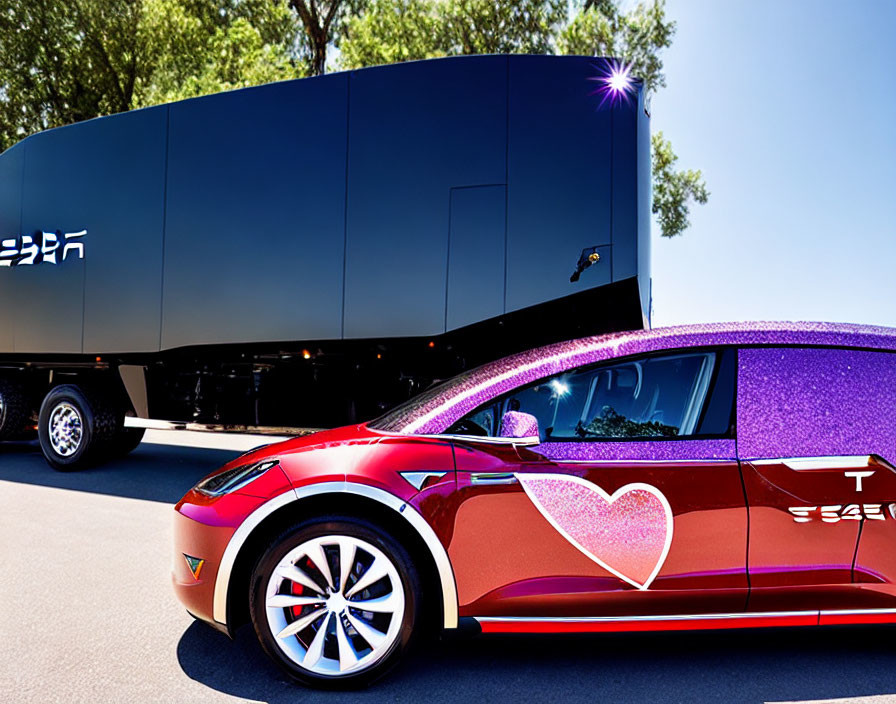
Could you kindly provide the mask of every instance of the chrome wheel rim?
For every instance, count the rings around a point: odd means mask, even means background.
[[[274,641],[286,657],[301,668],[317,675],[342,676],[369,668],[384,657],[398,638],[404,617],[405,602],[403,585],[395,565],[380,549],[359,538],[337,535],[328,535],[303,542],[282,558],[273,571],[266,588],[265,603],[267,622]]]
[[[63,457],[68,457],[74,454],[80,447],[83,437],[83,424],[80,412],[71,404],[64,402],[57,405],[51,413],[49,421],[49,439],[54,452]]]

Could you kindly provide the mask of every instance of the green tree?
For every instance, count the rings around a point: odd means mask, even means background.
[[[304,37],[309,53],[307,64],[308,75],[322,75],[327,69],[327,56],[330,45],[338,44],[345,21],[360,12],[367,4],[367,0],[288,0],[290,6],[295,12],[302,25]]]
[[[689,203],[693,201],[700,204],[705,204],[710,196],[700,170],[676,170],[675,165],[678,159],[673,150],[670,142],[665,139],[662,132],[652,134],[653,212],[657,217],[662,235],[667,237],[682,234],[689,226]]]
[[[567,5],[566,0],[506,0],[500,3],[489,0],[369,0],[360,11],[346,20],[343,34],[337,43],[341,52],[340,67],[351,68],[441,56],[492,53],[552,53],[555,35],[566,21]]]
[[[504,2],[495,2],[487,0],[446,0],[437,4],[437,10],[447,44],[446,54],[517,53],[529,53],[540,54],[552,52],[554,37],[566,20],[567,8],[566,0],[508,0]]]
[[[143,47],[136,41],[141,7],[126,0],[96,0],[92,2],[48,0],[1,0],[0,5],[0,107],[3,147],[31,132],[130,108],[137,83],[141,79]]]
[[[671,45],[676,25],[665,17],[664,0],[655,0],[647,4],[639,3],[627,13],[623,13],[615,2],[604,0],[600,2],[586,2],[557,36],[558,53],[566,54],[619,57],[630,67],[632,75],[642,79],[649,95],[666,85],[660,53]]]
[[[307,52],[300,25],[284,0],[0,0],[0,149],[35,131],[161,102],[306,74]]]
[[[339,65],[344,68],[352,68],[417,60],[447,55],[434,0],[372,0],[361,14],[352,15],[346,22],[344,33],[338,44],[341,54]]]
[[[140,44],[151,48],[144,57],[148,68],[134,103],[138,107],[307,75],[308,51],[303,39],[300,25],[285,1],[252,0],[143,0],[143,11],[138,31]]]

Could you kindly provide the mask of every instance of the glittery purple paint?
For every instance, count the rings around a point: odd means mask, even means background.
[[[741,350],[739,361],[738,410],[738,450],[742,459],[877,454],[896,464],[896,356],[858,350],[778,348]]]
[[[896,351],[896,330],[889,328],[828,323],[793,323],[755,322],[749,323],[712,324],[663,328],[647,331],[627,332],[564,342],[528,351],[479,367],[431,390],[372,424],[372,428],[402,433],[433,434],[444,432],[451,424],[476,407],[516,387],[586,364],[654,351],[725,345],[784,345],[854,347]],[[652,442],[651,457],[668,444],[671,452],[674,446],[668,443]],[[781,448],[787,444],[782,439],[794,435],[792,430],[774,446]],[[775,402],[787,402],[778,395]],[[612,443],[617,448],[625,443]],[[867,384],[880,383],[869,379]]]
[[[516,411],[508,411],[502,416],[499,437],[513,438],[538,437],[538,422],[536,418],[530,414]]]
[[[593,442],[548,442],[540,444],[535,450],[540,454],[555,460],[589,461],[598,460],[643,460],[658,461],[736,459],[736,444],[734,440],[717,439],[715,440],[671,440],[615,442],[609,441]]]

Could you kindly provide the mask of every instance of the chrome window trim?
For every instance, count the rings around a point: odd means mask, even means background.
[[[263,504],[249,515],[231,537],[222,556],[215,582],[213,608],[213,619],[226,627],[227,621],[227,603],[228,591],[234,565],[242,547],[255,528],[266,518],[277,510],[298,500],[317,495],[347,493],[371,499],[391,508],[404,517],[425,543],[436,565],[441,585],[445,628],[456,628],[458,620],[458,605],[457,590],[453,571],[447,552],[432,529],[420,513],[403,500],[379,488],[347,481],[335,481],[309,485],[288,490]]]
[[[703,359],[693,384],[693,388],[689,398],[680,424],[679,435],[685,437],[695,435],[701,414],[706,405],[711,379],[717,363],[717,356],[715,352],[708,352],[703,354]]]
[[[443,433],[433,434],[417,434],[405,432],[388,431],[371,428],[373,432],[388,437],[408,439],[430,439],[446,441],[471,442],[505,445],[537,445],[542,443],[541,439],[536,436],[517,438],[482,436]]]
[[[465,442],[471,442],[491,444],[519,446],[529,446],[542,444],[541,438],[534,436],[517,438],[480,436],[453,434],[424,434],[407,436],[414,438],[423,438]]]

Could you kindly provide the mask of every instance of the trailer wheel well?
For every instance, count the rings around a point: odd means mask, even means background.
[[[19,385],[26,396],[22,401],[27,407],[28,414],[36,424],[41,404],[48,394],[56,387],[69,384],[75,385],[83,390],[101,395],[115,405],[122,413],[132,409],[131,405],[121,380],[114,370],[98,369],[68,368],[63,367],[50,369],[37,367],[7,366],[0,368],[0,380]]]
[[[61,385],[72,384],[86,390],[91,390],[95,393],[99,393],[113,402],[123,410],[132,410],[132,405],[125,390],[124,385],[119,376],[114,370],[55,370],[51,381],[46,384],[42,391],[41,399],[54,388]]]
[[[412,526],[394,510],[372,499],[350,494],[335,493],[307,497],[291,503],[275,511],[254,529],[240,549],[231,574],[227,592],[227,630],[232,636],[238,627],[249,621],[248,598],[250,577],[255,564],[272,539],[301,520],[335,514],[369,520],[379,526],[404,546],[419,569],[425,602],[423,632],[430,634],[439,632],[443,623],[444,605],[441,598],[442,590],[435,561],[423,540]]]

